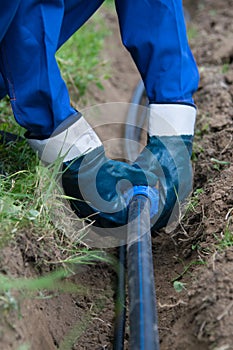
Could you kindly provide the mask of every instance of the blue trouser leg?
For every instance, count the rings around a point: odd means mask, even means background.
[[[88,1],[84,0],[58,0],[38,2],[37,0],[25,0],[21,1],[12,21],[0,44],[0,68],[9,94],[14,115],[18,123],[37,137],[48,137],[64,119],[76,111],[71,107],[67,88],[62,78],[55,58],[55,54],[59,46],[67,40],[95,11],[98,7],[102,4],[103,0]]]
[[[0,0],[0,24],[0,42],[1,42],[11,23],[18,8],[20,1],[21,0],[14,0],[8,1],[4,0]]]
[[[197,67],[187,41],[185,24],[184,20],[181,0],[115,0],[120,26],[123,43],[129,51],[143,79],[150,103],[168,103],[170,102],[193,103],[192,96],[198,85],[199,77]]]
[[[8,1],[4,0],[0,0],[0,43],[8,29],[20,3],[20,0],[14,0]],[[0,99],[4,97],[7,93],[7,92],[3,78],[0,71]]]
[[[4,98],[6,96],[7,92],[7,90],[5,86],[4,80],[0,72],[0,99]]]

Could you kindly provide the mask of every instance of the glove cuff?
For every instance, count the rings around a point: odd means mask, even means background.
[[[90,125],[87,122],[82,115],[78,114],[76,116],[72,115],[64,121],[65,127],[62,127],[63,123],[59,126],[59,129],[52,134],[50,138],[42,140],[31,138],[29,134],[28,142],[32,149],[38,152],[39,158],[46,163],[51,163],[55,161],[58,157],[64,157],[63,162],[67,162],[87,153],[101,146],[102,143],[97,135]]]
[[[196,109],[194,106],[182,104],[149,104],[149,136],[169,136],[190,135],[194,135],[194,129],[196,117]]]

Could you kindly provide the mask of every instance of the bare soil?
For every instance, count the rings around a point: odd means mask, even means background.
[[[233,221],[233,47],[233,0],[212,0],[192,1],[187,0],[183,3],[190,11],[192,21],[187,24],[194,34],[190,41],[191,46],[199,67],[201,79],[195,98],[198,109],[198,115],[193,156],[195,200],[174,232],[167,233],[162,230],[153,235],[153,248],[159,320],[160,345],[162,350],[233,350],[233,249],[232,245]],[[76,350],[89,350],[112,349],[114,313],[114,295],[116,280],[115,272],[106,264],[101,263],[93,266],[87,266],[77,270],[71,280],[77,284],[87,288],[86,293],[54,293],[49,292],[39,299],[31,298],[23,299],[20,303],[20,310],[3,311],[0,320],[0,350],[17,350],[24,344],[30,344],[28,349],[39,350],[71,349]],[[125,49],[121,46],[117,22],[115,15],[103,12],[112,34],[107,39],[103,54],[106,60],[110,60],[112,65],[112,77],[104,83],[105,90],[92,89],[90,98],[93,103],[116,102],[129,102],[139,77],[135,67]],[[26,231],[18,241],[3,250],[0,259],[0,271],[8,275],[27,277],[42,275],[49,271],[51,266],[41,263],[45,260],[60,258],[60,252],[55,251],[49,239],[44,238],[44,242],[38,242]],[[120,137],[123,129],[119,129],[99,131],[101,137]],[[185,288],[179,293],[173,287],[173,280],[181,282]],[[120,143],[109,152],[116,156],[122,151]],[[128,349],[128,326],[126,327],[125,348]],[[48,246],[48,257],[41,247],[42,243]]]

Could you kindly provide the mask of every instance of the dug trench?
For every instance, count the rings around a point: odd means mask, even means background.
[[[187,24],[190,44],[199,67],[200,79],[199,89],[195,95],[198,111],[192,161],[194,170],[194,186],[192,198],[184,215],[175,229],[170,232],[162,230],[153,234],[153,251],[158,309],[160,345],[161,350],[233,350],[233,236],[233,78],[233,1],[207,0],[193,2],[188,0],[183,3],[191,12],[191,21]],[[103,263],[78,268],[71,280],[86,290],[79,293],[45,293],[40,299],[28,298],[20,303],[20,319],[18,310],[13,310],[0,319],[0,348],[4,350],[22,348],[23,344],[31,344],[26,349],[40,350],[69,349],[77,350],[102,349],[112,349],[114,313],[114,297],[116,286],[116,276],[110,265]],[[110,11],[103,11],[103,15],[112,32],[106,40],[103,54],[105,59],[111,62],[112,67],[111,78],[104,83],[105,90],[91,89],[90,98],[94,103],[115,102],[129,102],[139,79],[138,74],[126,50],[121,46],[116,16]],[[2,272],[17,277],[33,277],[46,274],[50,268],[42,263],[46,251],[39,248],[41,243],[51,248],[51,243],[45,237],[43,242],[37,242],[29,232],[25,232],[19,240],[2,251],[0,263]],[[107,139],[122,137],[122,128],[106,128],[99,135]],[[109,153],[114,157],[119,156],[122,151],[120,142],[112,150],[110,144]],[[46,260],[58,258],[60,253],[48,250]],[[128,349],[129,331],[127,322],[124,349]]]

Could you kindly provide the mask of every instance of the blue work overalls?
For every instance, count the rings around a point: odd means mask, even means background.
[[[65,83],[62,78],[54,55],[58,49],[74,32],[78,30],[99,7],[104,0],[48,0],[44,1],[32,0],[0,0],[0,97],[9,95],[14,115],[17,122],[36,137],[45,138],[49,136],[64,119],[76,112],[70,104],[69,94]],[[144,82],[148,98],[150,103],[184,103],[193,104],[192,96],[197,88],[199,78],[196,64],[188,44],[181,0],[115,0],[123,44],[129,51],[139,71]]]

